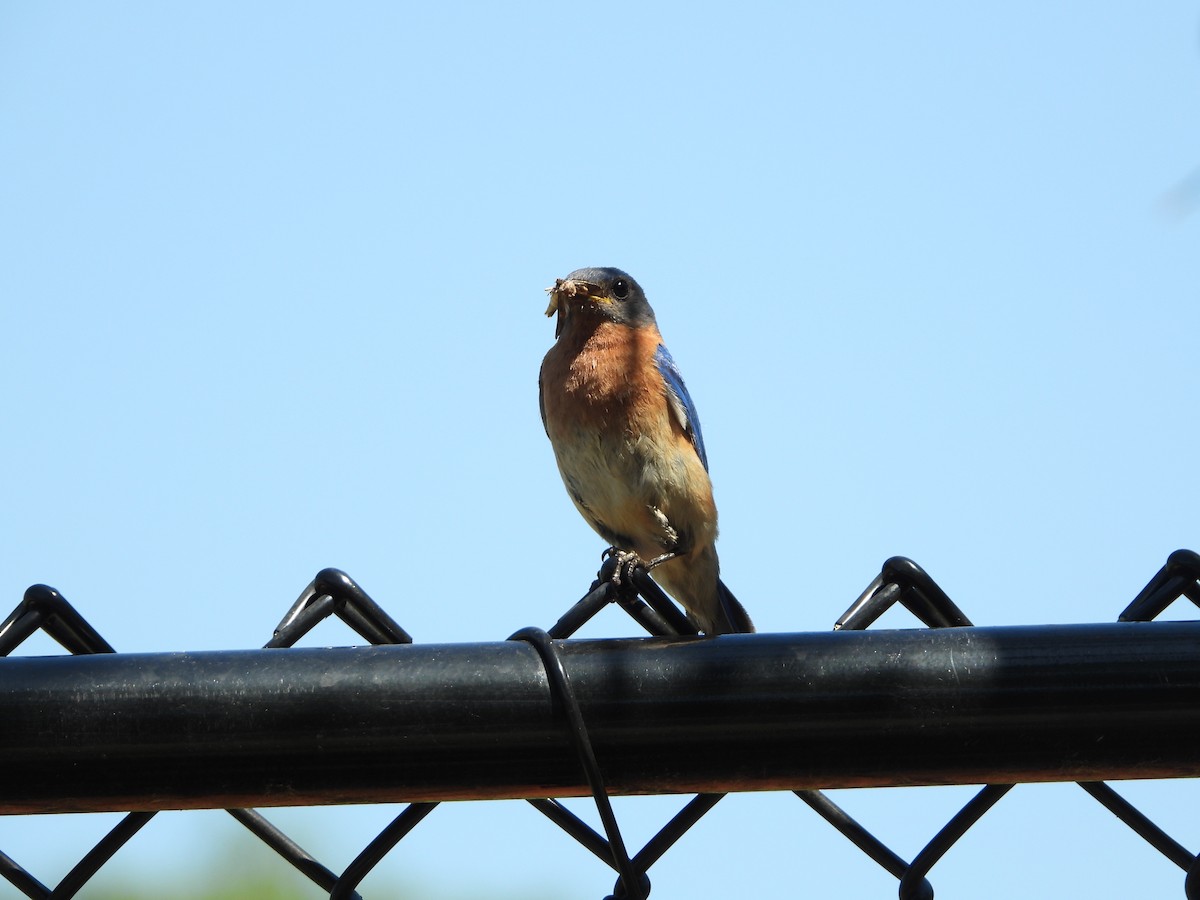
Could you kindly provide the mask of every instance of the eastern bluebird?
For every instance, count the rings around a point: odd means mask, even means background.
[[[543,360],[539,380],[541,417],[569,495],[589,525],[620,554],[636,556],[672,596],[680,602],[699,629],[709,635],[755,630],[745,610],[720,579],[716,549],[717,517],[699,420],[678,368],[663,343],[654,314],[639,284],[616,268],[585,268],[555,282],[546,316],[557,314],[556,341]]]

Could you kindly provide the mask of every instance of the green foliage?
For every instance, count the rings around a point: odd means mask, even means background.
[[[221,884],[209,886],[196,885],[186,886],[149,885],[115,890],[109,889],[93,895],[84,892],[84,896],[89,896],[96,900],[300,900],[307,897],[320,898],[323,894],[313,886],[304,887],[263,878],[256,878],[236,884]]]
[[[184,876],[178,884],[155,882],[125,887],[109,885],[91,890],[85,887],[80,900],[320,900],[328,895],[305,878],[288,871],[281,873],[276,866],[256,865],[241,854],[234,859],[213,865],[211,877]],[[384,900],[557,900],[552,892],[540,891],[534,895],[506,883],[499,892],[477,886],[458,888],[453,882],[441,887],[425,884],[403,889],[369,880],[362,891],[365,900],[380,898]],[[461,876],[457,870],[452,875]]]

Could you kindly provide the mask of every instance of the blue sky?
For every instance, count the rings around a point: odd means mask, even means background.
[[[1200,153],[1200,15],[1194,3],[667,6],[299,4],[6,4],[0,12],[0,376],[5,387],[0,588],[11,606],[34,581],[56,585],[120,651],[258,647],[313,573],[330,564],[347,570],[420,641],[493,641],[529,624],[548,626],[590,583],[602,546],[567,501],[538,418],[535,373],[553,335],[541,289],[580,265],[620,265],[642,283],[700,410],[721,516],[723,573],[763,631],[826,630],[890,555],[913,556],[979,624],[1111,621],[1176,547],[1198,547],[1196,334],[1200,332],[1200,216],[1193,213]],[[1182,896],[1182,875],[1073,786],[1027,786],[1010,793],[931,874],[939,897]],[[656,900],[753,891],[755,896],[894,897],[894,882],[788,795],[731,796],[651,872]],[[377,884],[417,883],[430,899],[540,891],[557,899],[602,897],[614,879],[520,803],[443,807],[382,865]],[[970,788],[839,792],[839,801],[910,858],[971,793]],[[96,882],[188,870],[191,845],[225,848],[238,834],[217,812],[156,819]],[[98,834],[103,816],[0,820],[0,847],[53,882]],[[272,811],[332,868],[345,866],[394,808]],[[1148,783],[1121,787],[1188,846],[1199,847],[1193,783]],[[660,797],[617,804],[637,846],[681,801]],[[584,636],[636,635],[633,623],[609,609]],[[464,871],[465,842],[502,886]],[[311,643],[353,642],[333,624]]]

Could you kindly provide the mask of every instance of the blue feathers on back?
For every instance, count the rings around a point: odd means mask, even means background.
[[[697,452],[706,471],[708,471],[708,464],[698,414],[677,365],[665,346],[659,343],[655,355],[655,363],[666,384],[672,407],[679,419],[685,433],[690,439]]]

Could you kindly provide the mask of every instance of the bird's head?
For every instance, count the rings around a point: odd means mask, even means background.
[[[575,317],[586,319],[606,320],[635,327],[655,323],[654,314],[640,285],[626,273],[616,268],[580,268],[562,279],[556,279],[555,285],[547,290],[550,298],[546,316],[557,315],[556,337],[561,333],[565,323]]]

